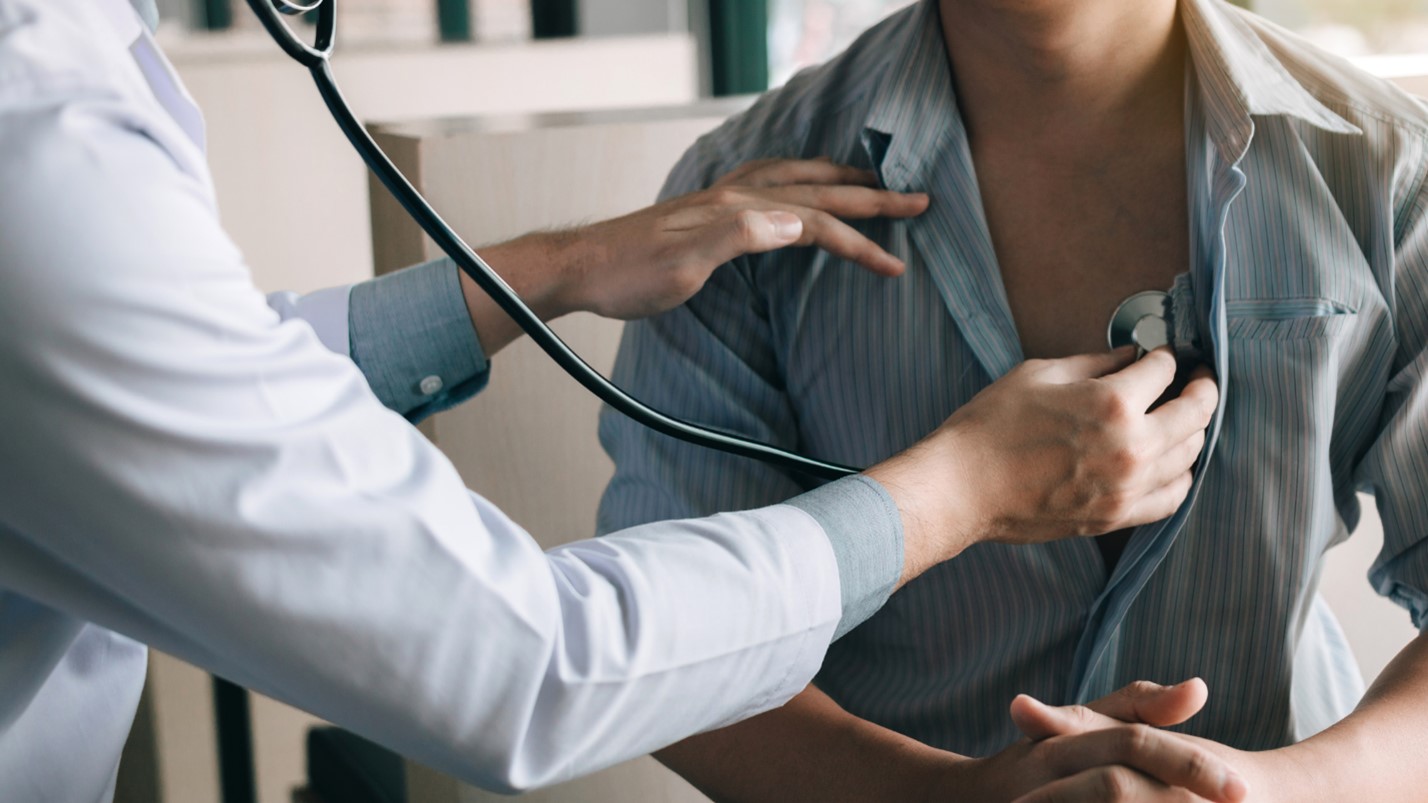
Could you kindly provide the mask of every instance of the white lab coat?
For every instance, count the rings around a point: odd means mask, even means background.
[[[840,618],[839,575],[830,542],[810,515],[787,505],[695,522],[653,525],[545,553],[498,509],[466,490],[450,463],[407,422],[378,403],[354,363],[320,344],[346,342],[344,315],[285,320],[258,290],[219,222],[195,115],[161,60],[141,68],[129,46],[151,42],[124,0],[0,0],[0,799],[98,801],[110,797],[117,759],[143,682],[144,642],[386,743],[416,759],[491,788],[511,790],[568,779],[779,704],[810,682]],[[302,317],[302,301],[279,306]]]

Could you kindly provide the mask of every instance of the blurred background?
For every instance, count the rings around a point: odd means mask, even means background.
[[[644,107],[689,108],[723,115],[739,104],[709,107],[706,98],[748,96],[784,82],[798,70],[834,55],[859,33],[910,0],[338,0],[340,22],[335,71],[359,116],[375,126],[416,121],[485,121],[502,131],[541,125],[546,112],[596,113]],[[361,280],[393,267],[374,257],[374,227],[365,170],[330,121],[306,75],[277,51],[241,0],[159,0],[163,21],[157,36],[207,116],[210,155],[225,224],[246,255],[261,288],[303,291]],[[183,801],[187,803],[286,803],[307,778],[307,732],[319,721],[291,708],[229,686],[169,656],[154,655],[148,692],[122,772],[118,801]],[[1421,94],[1428,90],[1428,0],[1249,0],[1239,3]],[[1348,630],[1366,676],[1372,677],[1413,633],[1404,613],[1373,595],[1363,577],[1380,541],[1376,517],[1368,515],[1359,533],[1332,553],[1322,586]],[[486,189],[530,182],[530,170],[518,176],[489,174]],[[425,152],[412,151],[397,160],[418,165]],[[562,185],[554,183],[540,192],[558,194]]]
[[[711,10],[743,18],[739,36],[765,38],[765,43],[744,42],[748,52],[763,49],[767,55],[766,73],[777,86],[799,68],[825,60],[868,26],[912,0],[576,0],[343,0],[340,10],[344,46],[431,45],[443,41],[512,42],[538,35],[601,35],[696,29]],[[1428,4],[1420,0],[1242,0],[1238,3],[1295,31],[1331,51],[1350,57],[1420,52],[1428,38]],[[166,45],[184,38],[210,39],[214,31],[234,40],[258,29],[240,0],[159,0]],[[707,39],[703,60],[713,62],[718,55],[707,51]]]

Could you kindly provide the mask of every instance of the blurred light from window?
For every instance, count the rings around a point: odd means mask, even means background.
[[[1249,5],[1255,12],[1291,29],[1329,51],[1349,57],[1377,54],[1428,54],[1428,3],[1423,0],[1251,0]]]
[[[910,4],[913,0],[771,0],[769,37],[770,77],[772,86],[781,85],[800,69],[823,62],[845,48],[860,34],[894,11]]]
[[[1348,57],[1388,54],[1410,54],[1428,58],[1428,0],[1249,0],[1243,3],[1259,14],[1293,30],[1326,50]],[[912,0],[771,0],[769,40],[772,84],[779,86],[799,70],[825,61],[844,49],[854,38],[885,16],[909,4]]]

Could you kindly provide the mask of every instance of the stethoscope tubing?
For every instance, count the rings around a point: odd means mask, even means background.
[[[522,301],[512,288],[454,231],[411,184],[359,122],[341,92],[333,74],[329,58],[335,42],[335,0],[277,0],[284,14],[318,10],[317,33],[312,46],[298,38],[281,19],[271,0],[248,0],[249,5],[284,52],[309,70],[323,100],[342,132],[369,168],[424,232],[567,374],[617,412],[657,432],[696,445],[739,456],[756,459],[777,467],[830,480],[857,473],[858,469],[801,455],[772,445],[700,426],[653,409],[611,382],[582,359]]]

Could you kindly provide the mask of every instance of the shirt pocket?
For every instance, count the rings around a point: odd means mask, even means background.
[[[1356,316],[1356,310],[1347,304],[1326,298],[1272,298],[1268,299],[1239,299],[1226,301],[1227,333],[1232,342],[1236,340],[1307,340],[1330,337],[1342,331]]]
[[[1328,546],[1336,516],[1329,461],[1345,348],[1360,317],[1352,306],[1331,298],[1238,299],[1226,302],[1228,362],[1219,445],[1209,465],[1197,504],[1218,512],[1214,522],[1195,533],[1208,549],[1236,555],[1245,567],[1301,572],[1314,556]],[[1283,588],[1284,577],[1270,574],[1268,587]],[[1276,596],[1274,606],[1290,605],[1293,601]]]

